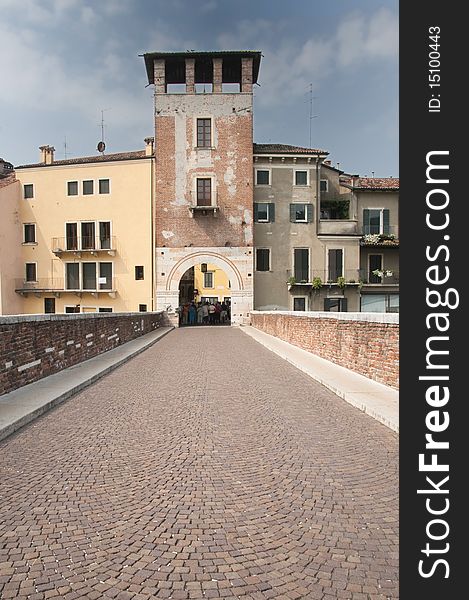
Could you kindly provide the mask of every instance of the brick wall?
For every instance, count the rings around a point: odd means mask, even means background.
[[[165,312],[148,312],[146,313],[97,313],[83,314],[25,315],[0,317],[0,395],[107,351],[168,324]]]
[[[306,313],[273,311],[269,312],[251,311],[251,325],[256,328],[337,364],[357,372],[376,381],[395,388],[399,388],[399,326],[398,315],[374,313]]]

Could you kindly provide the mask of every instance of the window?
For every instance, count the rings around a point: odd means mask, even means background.
[[[328,180],[322,179],[320,181],[320,192],[328,192]]]
[[[197,206],[210,206],[212,202],[211,193],[211,178],[197,178]]]
[[[26,282],[36,282],[37,280],[37,264],[35,263],[26,263],[25,266],[25,276]]]
[[[256,251],[256,271],[270,271],[270,249],[262,248],[258,248]]]
[[[78,250],[78,234],[77,223],[66,223],[66,250]]]
[[[110,290],[113,288],[112,275],[112,262],[100,262],[99,265],[99,290]]]
[[[209,148],[212,146],[211,139],[211,118],[197,118],[197,148]]]
[[[275,203],[254,203],[254,221],[258,223],[269,223],[274,222],[275,218]]]
[[[96,279],[96,263],[92,263],[82,263],[82,272],[83,290],[97,290]]]
[[[95,249],[95,222],[81,222],[81,247],[83,250],[90,249]]]
[[[99,194],[109,194],[110,192],[110,180],[108,179],[100,179],[98,183],[98,186]]]
[[[44,310],[45,314],[54,314],[55,312],[55,298],[44,298]]]
[[[296,248],[294,251],[294,277],[297,282],[308,282],[309,278],[309,249],[300,248]]]
[[[383,254],[370,254],[368,258],[369,269],[368,272],[368,279],[369,283],[381,283],[382,281],[381,277],[372,272],[378,270],[383,270]]]
[[[65,269],[66,277],[65,275],[66,285],[66,289],[73,290],[77,290],[80,288],[79,281],[79,263],[65,263]]]
[[[25,224],[23,225],[24,229],[24,233],[23,237],[24,243],[36,243],[36,225],[34,224]]]
[[[383,234],[387,235],[390,233],[389,218],[389,209],[363,209],[363,234]]]
[[[70,196],[74,196],[78,195],[78,181],[70,181],[68,182],[67,183],[67,195]]]
[[[34,198],[34,189],[33,184],[25,184],[23,190],[24,188],[24,199],[29,199]]]
[[[350,204],[348,199],[343,200],[337,199],[333,199],[329,200],[321,200],[320,207],[320,218],[323,220],[332,220],[336,219],[341,220],[349,219],[349,208]]]
[[[313,218],[313,206],[310,204],[290,204],[290,222],[305,223],[312,222]]]
[[[343,249],[328,249],[328,281],[333,282],[337,281],[338,277],[343,277]]]
[[[139,304],[139,312],[147,312],[147,304]]]
[[[263,170],[259,169],[257,170],[256,171],[256,185],[270,185],[270,171],[268,170]]]
[[[111,223],[107,221],[105,222],[99,222],[99,233],[100,249],[111,249]]]
[[[306,298],[304,297],[294,297],[293,300],[293,310],[296,311],[306,311]]]
[[[204,273],[204,288],[213,288],[214,286],[214,273],[210,271],[208,271]]]
[[[347,312],[347,298],[324,298],[324,311],[339,312]]]
[[[105,312],[110,313],[114,310],[112,308],[104,307],[99,307],[98,310],[98,312]]]
[[[144,266],[135,266],[135,280],[144,280]]]
[[[308,184],[308,171],[304,170],[300,170],[302,171],[295,171],[295,185],[298,186],[307,186]]]
[[[65,309],[65,313],[80,313],[80,306],[78,305],[74,306],[66,306]]]
[[[92,195],[94,192],[94,181],[92,180],[84,180],[82,183],[83,191],[83,195]]]
[[[366,312],[395,313],[399,312],[399,294],[365,294],[361,296],[361,311]]]

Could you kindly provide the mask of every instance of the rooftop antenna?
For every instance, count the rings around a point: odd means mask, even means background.
[[[64,159],[67,159],[67,140],[65,135],[64,138]]]
[[[317,115],[313,115],[313,103],[316,98],[317,100],[317,97],[313,96],[313,85],[311,82],[309,85],[309,148],[313,147],[312,146],[312,119],[317,118]]]
[[[104,134],[105,129],[104,116],[104,112],[110,109],[101,109],[101,121],[100,125],[101,129],[101,142],[100,140],[97,146],[98,153],[99,152],[103,155],[106,147],[104,139],[105,139]]]

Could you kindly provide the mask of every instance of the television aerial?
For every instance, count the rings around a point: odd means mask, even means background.
[[[104,119],[104,114],[105,110],[110,110],[108,109],[102,109],[101,112],[101,121],[100,125],[101,129],[101,141],[98,142],[97,147],[98,152],[100,152],[103,156],[106,146],[104,139],[104,132],[105,128]]]

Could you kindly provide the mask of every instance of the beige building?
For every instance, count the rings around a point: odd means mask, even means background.
[[[147,138],[145,150],[125,153],[102,155],[65,160],[54,160],[54,149],[49,146],[41,147],[41,160],[36,164],[19,166],[15,169],[17,181],[16,200],[10,202],[6,211],[8,220],[16,219],[16,237],[22,236],[9,246],[9,252],[18,257],[10,284],[21,301],[10,308],[23,313],[145,311],[154,309],[153,286],[153,220],[152,205],[153,171],[153,138]]]
[[[194,288],[198,291],[195,297],[196,301],[207,301],[212,302],[217,301],[222,302],[226,301],[231,302],[231,283],[225,271],[216,265],[210,264],[199,264],[194,267]]]

